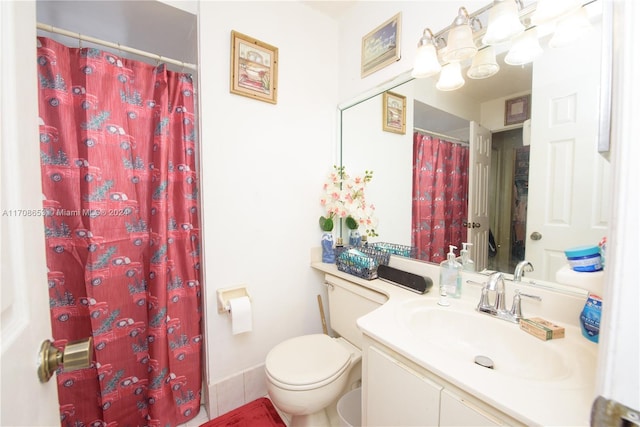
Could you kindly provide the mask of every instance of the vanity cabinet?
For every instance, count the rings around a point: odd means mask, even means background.
[[[366,355],[366,372],[363,376],[364,395],[366,400],[365,425],[378,426],[433,426],[438,425],[439,417],[439,410],[438,403],[443,387],[415,370],[373,346],[369,346]]]
[[[474,404],[463,397],[443,388],[440,398],[440,426],[474,426],[478,427],[507,425],[501,419],[493,414],[487,409]]]
[[[363,425],[378,426],[483,426],[523,425],[522,424],[456,387],[427,370],[417,365],[386,347],[366,336],[363,351]]]

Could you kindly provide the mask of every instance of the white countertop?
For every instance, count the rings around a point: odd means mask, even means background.
[[[543,341],[530,335],[530,340],[539,341],[532,345],[551,346],[545,349],[557,352],[567,357],[568,372],[552,381],[544,381],[506,376],[471,363],[452,363],[445,352],[437,350],[411,332],[400,318],[408,302],[417,301],[422,307],[437,307],[438,293],[437,288],[438,266],[420,263],[418,273],[431,277],[435,286],[426,294],[420,295],[381,280],[365,280],[338,270],[335,264],[312,262],[312,268],[350,281],[388,296],[388,301],[379,308],[358,320],[358,327],[367,335],[456,386],[475,396],[490,405],[527,425],[562,426],[587,426],[595,389],[595,373],[597,365],[597,345],[585,339],[581,334],[577,321],[577,316],[584,301],[580,295],[567,295],[519,285],[523,292],[543,294],[543,302],[522,303],[525,317],[539,316],[565,327],[565,338]],[[486,316],[475,311],[481,286],[467,283],[467,280],[484,281],[481,275],[464,276],[462,299],[449,298],[451,305],[450,309],[474,316]],[[499,319],[489,319],[506,324],[500,326],[519,329],[518,324],[510,324]],[[506,301],[508,307],[512,299],[508,297]]]

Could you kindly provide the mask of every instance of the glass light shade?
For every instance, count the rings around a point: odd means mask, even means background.
[[[441,66],[438,60],[436,50],[433,44],[426,44],[418,47],[414,67],[411,74],[413,78],[425,78],[436,74],[441,71]]]
[[[495,45],[507,42],[512,38],[522,33],[525,28],[520,21],[519,16],[518,7],[515,0],[496,0],[489,13],[489,17],[487,30],[482,40],[485,45]]]
[[[447,40],[447,49],[445,53],[443,53],[443,59],[445,62],[454,61],[461,61],[470,58],[476,54],[477,48],[473,40],[472,29],[468,24],[454,26],[449,32]]]
[[[439,80],[436,84],[436,89],[443,91],[450,91],[455,90],[463,86],[465,82],[462,76],[461,71],[461,67],[459,62],[451,62],[442,67],[442,69]]]
[[[516,37],[511,48],[505,57],[504,62],[510,65],[523,65],[531,62],[543,52],[537,37],[537,33],[535,27]]]
[[[549,42],[549,46],[553,48],[563,47],[579,39],[592,27],[585,9],[581,7],[579,9],[563,18],[558,21],[554,35]]]
[[[532,16],[532,24],[539,25],[552,21],[578,9],[580,6],[579,0],[539,0],[537,4],[536,9]]]
[[[497,73],[500,68],[496,60],[495,49],[491,45],[477,52],[474,57],[471,65],[467,72],[467,77],[474,79],[482,79],[487,78]]]

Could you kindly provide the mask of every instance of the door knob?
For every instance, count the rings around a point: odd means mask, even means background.
[[[38,360],[38,377],[41,383],[47,382],[51,377],[57,368],[62,366],[64,371],[68,372],[89,367],[93,358],[93,352],[92,337],[68,343],[63,352],[52,346],[51,340],[45,340],[41,345]]]
[[[530,236],[532,240],[541,240],[542,236],[539,232],[533,232]]]

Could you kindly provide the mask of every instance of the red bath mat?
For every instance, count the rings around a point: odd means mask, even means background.
[[[271,402],[268,398],[260,398],[203,424],[199,427],[287,427]]]

